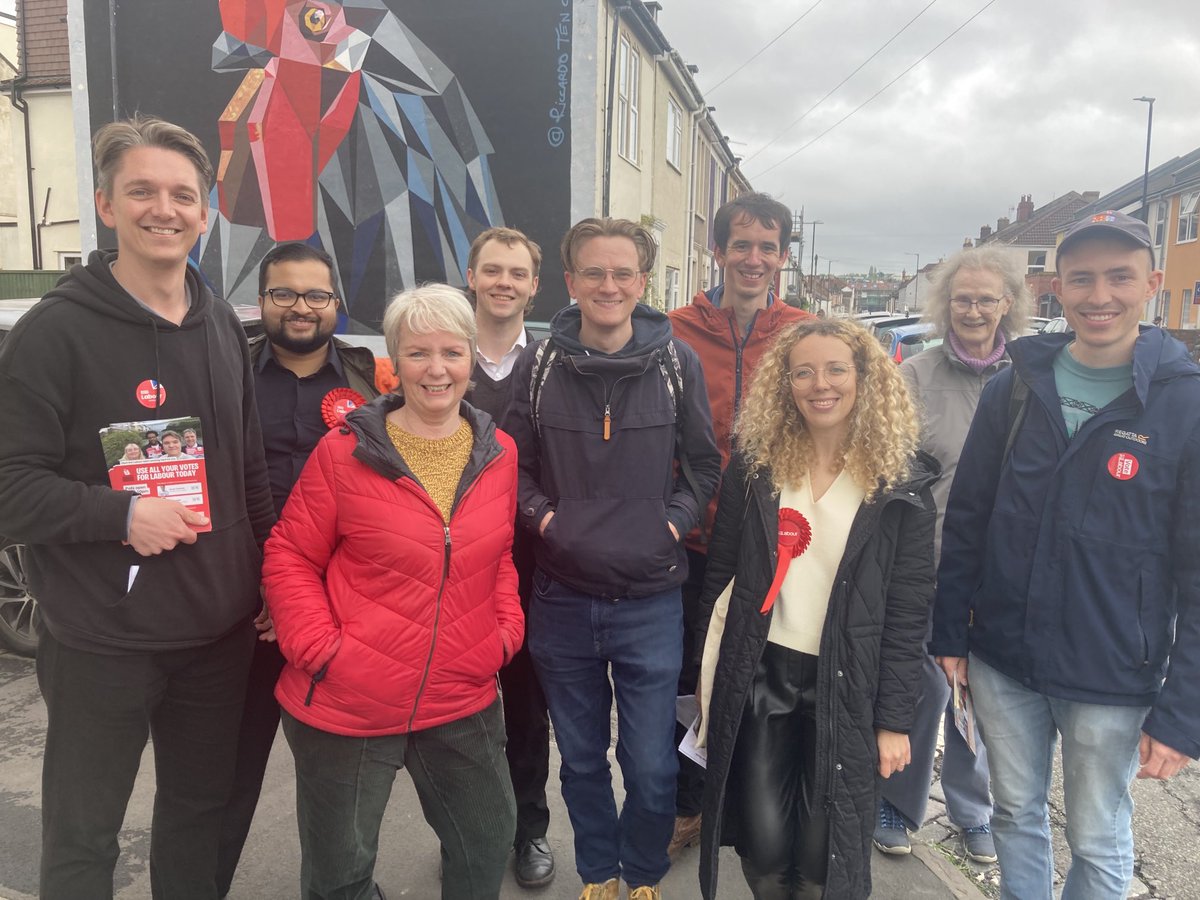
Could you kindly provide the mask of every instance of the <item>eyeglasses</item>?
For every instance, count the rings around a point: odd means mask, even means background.
[[[827,385],[837,387],[843,385],[856,370],[855,366],[839,363],[830,363],[821,372]],[[818,371],[808,366],[801,366],[787,373],[787,378],[794,387],[803,389],[810,388],[814,385]]]
[[[618,286],[625,287],[632,285],[641,273],[637,270],[630,268],[619,268],[615,269],[599,267],[590,267],[576,271],[576,275],[586,283],[593,286],[601,285],[610,273],[614,281]]]
[[[319,310],[326,308],[330,303],[338,300],[337,295],[329,291],[313,290],[301,293],[285,288],[278,288],[265,291],[274,304],[282,308],[291,308],[296,304],[297,300],[302,298],[310,309]]]
[[[975,300],[965,297],[955,297],[950,300],[950,304],[953,310],[957,312],[967,312],[971,310],[973,306],[977,306],[981,312],[987,313],[995,311],[1003,300],[997,298],[989,297],[985,297]]]

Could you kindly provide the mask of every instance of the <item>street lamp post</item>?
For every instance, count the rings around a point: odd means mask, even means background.
[[[815,220],[810,223],[812,226],[811,252],[812,256],[810,264],[809,289],[808,293],[810,298],[813,296],[814,276],[816,264],[815,239],[816,226],[820,224],[826,224],[821,220]]]
[[[1144,102],[1148,104],[1147,136],[1146,141],[1146,149],[1142,193],[1142,210],[1143,220],[1149,224],[1149,213],[1147,204],[1148,196],[1148,181],[1150,158],[1153,114],[1153,105],[1156,99],[1152,97],[1143,96],[1138,98],[1133,98],[1135,102]]]
[[[914,286],[914,303],[917,308],[920,309],[919,290],[919,286],[920,256],[919,252],[906,252],[905,255],[912,255],[916,257],[916,265],[913,282]]]

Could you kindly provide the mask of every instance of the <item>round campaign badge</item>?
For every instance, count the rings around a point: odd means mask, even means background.
[[[770,610],[778,595],[792,559],[801,555],[810,544],[812,535],[811,526],[807,519],[799,511],[789,508],[780,508],[778,518],[777,559],[775,576],[762,605],[760,612],[764,614]]]
[[[1110,458],[1107,465],[1108,471],[1113,478],[1122,481],[1131,479],[1138,473],[1139,463],[1136,457],[1126,452],[1119,452]]]
[[[135,395],[138,402],[146,408],[151,409],[164,405],[166,401],[167,393],[165,387],[152,379],[147,379],[138,384],[135,390]]]
[[[367,402],[361,394],[351,389],[342,387],[334,389],[327,393],[321,402],[321,410],[323,419],[329,428],[333,428],[343,423],[347,414]]]

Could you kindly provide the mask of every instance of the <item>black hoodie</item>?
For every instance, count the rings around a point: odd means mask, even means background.
[[[274,521],[245,337],[232,307],[215,299],[190,268],[186,271],[191,307],[178,326],[146,310],[119,285],[109,270],[116,253],[96,250],[85,266],[76,266],[16,325],[0,352],[0,535],[29,544],[29,581],[51,633],[65,644],[94,651],[161,650],[201,645],[222,637],[259,610],[260,549]],[[212,531],[155,557],[143,557],[124,544],[131,494],[111,489],[98,431],[111,424],[198,415],[203,426]],[[149,408],[138,400],[137,387],[150,379],[164,388]]]
[[[585,347],[580,341],[581,312],[576,305],[561,310],[552,321],[552,339],[560,355],[548,368],[539,396],[536,428],[531,412],[530,394],[540,342],[528,345],[514,367],[512,402],[502,424],[517,444],[519,459],[518,521],[535,535],[546,511],[556,511],[544,534],[536,537],[537,565],[552,578],[587,594],[610,598],[649,596],[680,585],[688,572],[683,544],[671,535],[668,522],[683,536],[697,524],[720,475],[720,457],[714,440],[704,378],[698,357],[686,343],[673,340],[666,315],[639,303],[632,315],[633,337],[625,347],[611,355]],[[682,373],[682,396],[674,401],[658,357],[672,343]],[[673,461],[686,453],[702,496],[698,498]],[[609,438],[603,437],[606,406],[609,413]]]

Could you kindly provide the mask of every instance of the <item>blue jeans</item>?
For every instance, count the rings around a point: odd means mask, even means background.
[[[944,673],[931,656],[926,655],[923,664],[914,722],[910,731],[911,763],[903,770],[882,781],[882,795],[918,830],[925,820],[939,731],[945,734],[941,774],[941,782],[950,819],[962,829],[988,824],[992,812],[987,751],[977,729],[977,754],[972,752],[954,724],[952,708],[949,704],[951,692]]]
[[[1137,769],[1141,726],[1150,708],[1100,705],[1053,698],[1026,688],[971,655],[968,676],[980,731],[987,746],[995,805],[992,824],[1002,875],[1002,897],[1006,900],[1052,900],[1053,861],[1048,805],[1054,749],[1061,734],[1068,843],[1073,857],[1062,894],[1063,900],[1124,900],[1133,874],[1132,801],[1129,787]]]
[[[547,700],[561,759],[562,792],[573,827],[577,870],[585,884],[622,876],[631,887],[657,884],[670,868],[667,850],[674,826],[677,765],[674,738],[676,688],[682,661],[682,615],[679,589],[634,599],[606,600],[580,593],[536,571],[528,625],[528,645]],[[613,687],[616,694],[619,729],[616,755],[622,772],[627,799],[618,818],[608,758]]]

